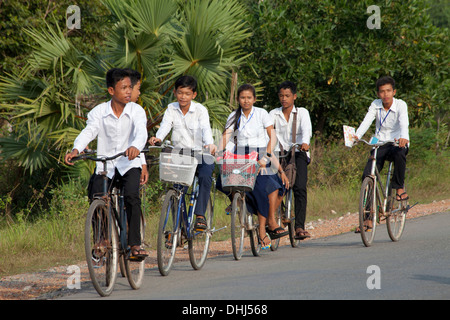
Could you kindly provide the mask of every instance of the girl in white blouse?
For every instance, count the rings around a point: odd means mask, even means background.
[[[275,139],[273,128],[273,122],[267,111],[253,105],[256,101],[256,95],[255,88],[249,84],[244,84],[238,90],[238,99],[239,105],[238,109],[229,115],[219,147],[221,151],[233,137],[235,146],[234,153],[239,154],[247,154],[254,150],[258,151],[259,154],[258,161],[261,166],[253,191],[246,193],[247,201],[247,209],[254,214],[258,214],[260,241],[263,248],[268,248],[270,245],[270,239],[266,234],[266,226],[271,239],[279,238],[289,233],[278,225],[275,219],[275,212],[280,202],[285,190],[283,185],[289,181],[283,171],[280,178],[267,168],[265,168],[269,161],[274,158],[271,154],[273,149],[272,145]],[[222,191],[220,178],[218,181],[218,189]]]

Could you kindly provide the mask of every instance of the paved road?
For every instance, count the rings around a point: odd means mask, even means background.
[[[377,229],[377,235],[373,246],[369,248],[363,246],[359,235],[351,233],[303,242],[300,248],[280,247],[277,252],[264,251],[261,257],[253,257],[250,252],[239,261],[234,261],[231,254],[209,259],[202,270],[194,271],[188,262],[176,264],[168,277],[161,277],[157,269],[146,270],[144,286],[138,291],[131,290],[126,279],[120,279],[110,299],[143,299],[238,300],[301,299],[450,299],[450,211],[414,219],[408,220],[402,239],[396,243],[391,242],[384,225]],[[99,297],[93,288],[84,288],[75,293],[62,299],[109,299]]]

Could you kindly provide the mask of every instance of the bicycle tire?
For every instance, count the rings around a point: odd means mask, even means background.
[[[283,200],[281,207],[285,206],[284,207],[284,216],[287,220],[288,222],[286,223],[288,227],[290,244],[291,244],[291,247],[296,248],[300,244],[300,240],[296,239],[295,238],[295,213],[293,203],[293,194],[292,187],[286,194]]]
[[[246,210],[245,205],[245,200],[241,196],[240,192],[236,192],[233,198],[231,214],[231,239],[233,255],[235,260],[240,260],[242,256],[244,247],[245,229],[244,218]]]
[[[401,207],[407,202],[397,201],[396,198],[396,191],[394,188],[390,193],[388,201],[389,206],[386,219],[387,231],[389,236],[391,240],[395,242],[399,241],[402,235],[405,225],[406,219],[406,215],[404,207]]]
[[[282,226],[282,220],[281,205],[277,210],[275,214],[275,219],[278,225],[281,226]],[[278,249],[280,241],[281,238],[279,238],[271,240],[271,244],[270,249],[271,251],[275,251]]]
[[[194,230],[193,225],[191,225],[191,232],[188,242],[188,246],[190,262],[192,266],[195,270],[200,270],[204,265],[206,261],[210,243],[212,223],[212,216],[213,214],[212,209],[211,198],[209,198],[205,214],[205,218],[207,225],[207,229],[203,231],[199,232]]]
[[[128,259],[124,259],[125,268],[127,279],[131,287],[135,290],[139,289],[143,283],[145,267],[145,259],[141,261],[137,262],[138,261],[132,261]],[[141,232],[141,244],[144,244],[145,225],[145,221],[143,215],[141,215],[140,234]]]
[[[377,224],[378,212],[378,208],[376,199],[374,199],[375,194],[374,193],[374,180],[370,177],[366,177],[363,181],[361,188],[360,194],[359,207],[359,224],[360,232],[363,243],[367,248],[371,246],[375,236],[375,232]],[[372,221],[372,229],[365,229],[365,221]]]
[[[113,291],[117,276],[118,254],[118,237],[114,219],[103,200],[96,199],[91,204],[88,210],[85,225],[85,252],[87,264],[91,280],[95,289],[101,297],[109,296]]]
[[[259,256],[261,249],[261,244],[259,240],[261,238],[259,232],[259,225],[258,216],[251,213],[247,211],[246,219],[247,219],[248,228],[248,232],[250,239],[250,243],[252,254],[255,256]]]
[[[178,200],[176,191],[171,188],[166,194],[161,212],[158,231],[157,246],[157,256],[158,268],[161,275],[166,276],[170,273],[176,252],[176,248],[178,244],[178,227],[177,222]]]

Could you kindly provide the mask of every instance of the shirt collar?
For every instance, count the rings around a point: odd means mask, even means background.
[[[387,111],[391,110],[393,112],[397,112],[397,99],[395,98],[393,98],[393,102],[389,110]],[[376,108],[379,109],[384,109],[383,104],[381,99],[379,99],[379,104],[376,104]]]
[[[189,108],[188,113],[191,112],[195,112],[197,108],[197,103],[193,101],[192,100]],[[173,104],[174,108],[180,112],[181,112],[181,109],[178,102],[177,102]]]
[[[104,117],[111,116],[117,117],[116,116],[112,110],[111,101],[113,100],[109,100],[107,104],[106,113],[105,111]],[[127,103],[125,106],[124,110],[123,110],[122,114],[125,114],[130,115],[130,103]]]
[[[255,112],[255,108],[253,105],[252,108],[251,112],[250,112],[248,117],[247,118],[243,112],[241,112],[241,114],[246,120],[250,119],[254,112]]]

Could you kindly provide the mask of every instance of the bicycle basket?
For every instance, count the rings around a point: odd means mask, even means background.
[[[173,153],[161,153],[160,156],[159,172],[160,180],[166,182],[179,184],[187,186],[191,185],[197,168],[198,160],[190,156]]]
[[[238,189],[242,191],[252,191],[255,185],[256,180],[259,166],[258,162],[254,160],[244,159],[223,159],[220,164],[221,173],[222,187],[224,191],[228,191],[232,188]]]

